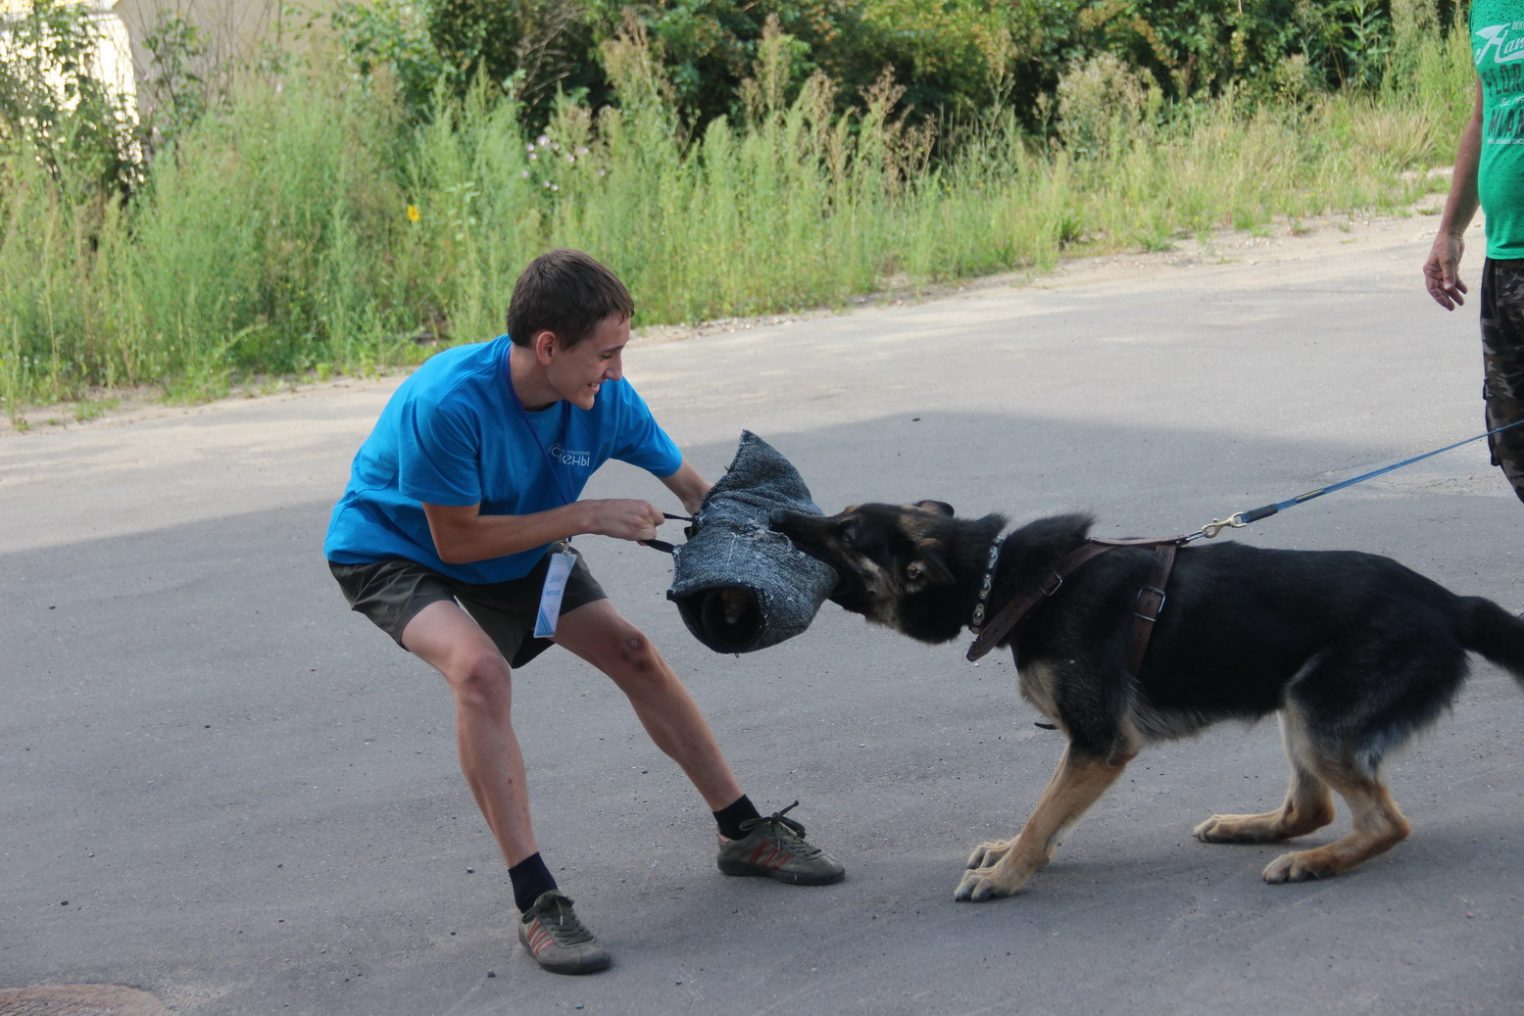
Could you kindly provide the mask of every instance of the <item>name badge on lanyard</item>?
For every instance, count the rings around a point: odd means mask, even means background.
[[[549,638],[555,634],[562,600],[570,573],[578,556],[570,547],[570,538],[566,538],[551,553],[532,635],[538,638]],[[508,395],[530,435],[541,451],[551,476],[567,505],[574,501],[559,472],[555,460],[550,454],[513,387],[509,358],[512,347],[510,343],[503,353],[503,369]],[[561,431],[564,438],[567,427],[568,406],[563,402],[561,406]]]
[[[549,638],[555,634],[562,600],[570,573],[579,555],[563,543],[560,548],[550,554],[547,573],[542,591],[533,634],[539,638]]]

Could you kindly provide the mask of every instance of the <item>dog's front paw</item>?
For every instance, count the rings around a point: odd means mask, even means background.
[[[1004,857],[1014,843],[1015,839],[1009,840],[990,841],[979,844],[970,855],[965,867],[969,869],[975,869],[991,867]]]
[[[1289,852],[1278,857],[1268,864],[1262,874],[1263,880],[1270,884],[1282,884],[1290,882],[1300,882],[1329,877],[1337,873],[1337,869],[1326,855],[1317,850]]]
[[[1232,815],[1214,815],[1199,824],[1193,830],[1194,837],[1202,842],[1215,843],[1242,842],[1251,838],[1244,835],[1242,816]]]
[[[966,871],[953,896],[956,902],[981,902],[1014,895],[1025,881],[1025,877],[1012,880],[999,877],[994,867]]]
[[[1195,838],[1205,843],[1245,843],[1278,841],[1318,827],[1288,821],[1287,812],[1278,809],[1273,811],[1256,814],[1222,814],[1214,815],[1197,825],[1193,831]]]

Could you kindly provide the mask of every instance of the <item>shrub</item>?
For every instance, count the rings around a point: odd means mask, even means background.
[[[1160,105],[1159,88],[1109,53],[1101,53],[1077,62],[1061,77],[1057,86],[1057,133],[1064,146],[1077,156],[1093,155],[1108,149],[1122,147],[1147,115]]]

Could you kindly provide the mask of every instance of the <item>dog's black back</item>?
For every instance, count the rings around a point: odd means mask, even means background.
[[[1187,548],[1179,555],[1166,602],[1133,691],[1132,714],[1148,736],[1177,737],[1224,718],[1258,719],[1295,699],[1305,720],[1318,734],[1339,740],[1372,770],[1389,747],[1432,719],[1451,702],[1465,675],[1464,601],[1433,582],[1388,559],[1354,552],[1293,552],[1222,544]],[[1079,655],[1087,660],[1098,685],[1112,684],[1120,676],[1131,608],[1126,591],[1144,585],[1150,564],[1149,552],[1123,549],[1093,562],[1042,608],[1050,617],[1035,617],[1015,635],[1018,657],[1035,662]],[[1075,642],[1081,632],[1110,633],[1101,646],[1085,647]],[[1089,734],[1088,709],[1071,702],[1081,728]],[[1094,734],[1109,737],[1104,720]]]

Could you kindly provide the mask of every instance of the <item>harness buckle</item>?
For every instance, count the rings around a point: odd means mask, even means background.
[[[1167,599],[1167,595],[1164,589],[1158,586],[1143,586],[1138,592],[1133,613],[1136,618],[1152,623],[1157,621],[1162,613],[1162,609]],[[1148,605],[1145,605],[1145,595],[1150,597]]]
[[[1064,583],[1064,578],[1055,571],[1051,572],[1052,582],[1051,588],[1044,583],[1038,586],[1039,591],[1046,597],[1051,597],[1061,588]]]

